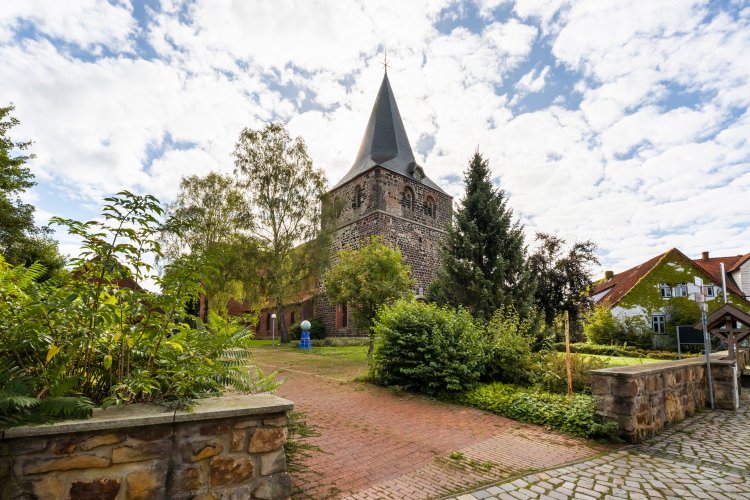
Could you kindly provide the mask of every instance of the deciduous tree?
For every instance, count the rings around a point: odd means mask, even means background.
[[[590,308],[591,304],[589,293],[593,280],[593,267],[599,263],[596,253],[596,244],[591,241],[578,242],[565,249],[566,243],[562,238],[546,233],[537,233],[538,249],[529,257],[529,266],[536,283],[534,299],[537,309],[544,314],[545,323],[549,327],[553,326],[556,316],[567,310],[575,331],[580,333],[580,315],[583,310]]]
[[[335,264],[325,274],[324,281],[326,292],[333,301],[347,304],[351,309],[352,318],[356,327],[370,334],[370,345],[368,356],[373,351],[373,321],[379,308],[383,305],[411,295],[410,287],[414,282],[409,268],[404,264],[400,250],[386,246],[381,238],[373,236],[367,245],[355,250],[345,249],[338,252]]]
[[[323,200],[327,184],[324,171],[314,168],[303,139],[299,137],[293,139],[281,123],[270,123],[260,129],[244,128],[234,149],[235,173],[242,187],[246,189],[255,219],[252,233],[259,242],[264,255],[263,266],[265,286],[280,319],[284,317],[283,308],[289,296],[316,271],[321,259],[327,254],[326,233],[321,231],[322,208],[326,204]],[[289,342],[288,329],[284,322],[279,321],[282,342]],[[305,243],[305,247],[297,248],[301,243]]]
[[[15,117],[11,116],[14,106],[10,105],[5,107],[0,107],[0,250],[10,264],[28,266],[38,260],[46,269],[45,278],[50,276],[55,270],[62,268],[65,263],[64,258],[59,254],[57,244],[50,236],[51,231],[47,227],[40,228],[35,225],[34,216],[35,209],[33,205],[23,202],[20,195],[34,185],[34,177],[26,163],[35,156],[26,153],[32,141],[17,142],[8,136],[9,131],[20,123]]]

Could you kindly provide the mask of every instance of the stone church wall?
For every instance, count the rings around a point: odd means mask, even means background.
[[[452,198],[430,188],[419,182],[384,169],[375,168],[338,189],[333,194],[341,210],[335,222],[337,228],[332,247],[333,253],[345,248],[358,248],[366,244],[370,236],[381,235],[386,243],[399,248],[406,264],[410,267],[416,282],[413,289],[416,294],[423,293],[435,278],[440,266],[440,247],[445,235],[445,229],[450,222],[452,214]],[[315,303],[315,314],[324,322],[328,336],[349,336],[358,334],[351,326],[337,329],[336,307],[325,295],[322,287]],[[412,189],[414,196],[414,208],[410,209],[402,206],[402,193],[407,186]],[[434,217],[425,212],[425,202],[427,196],[433,197],[437,209]],[[361,207],[355,207],[354,199],[357,187],[362,189]]]

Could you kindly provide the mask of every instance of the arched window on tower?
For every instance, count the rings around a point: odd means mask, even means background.
[[[431,218],[436,218],[436,202],[431,196],[427,196],[425,200],[424,210],[426,215]]]
[[[414,191],[408,186],[403,189],[402,195],[401,204],[403,208],[410,210],[414,210]]]
[[[358,185],[358,186],[355,187],[353,200],[352,203],[352,208],[357,208],[361,207],[363,202],[364,194],[362,187]]]

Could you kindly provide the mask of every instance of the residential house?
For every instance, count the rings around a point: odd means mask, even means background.
[[[636,316],[643,317],[654,330],[656,346],[664,343],[657,337],[664,336],[661,340],[668,342],[667,337],[675,332],[667,332],[667,323],[676,306],[692,304],[695,293],[701,293],[705,296],[710,312],[724,304],[721,264],[725,264],[727,300],[739,308],[750,313],[750,254],[721,257],[711,257],[707,251],[699,258],[693,260],[677,249],[673,248],[621,273],[606,272],[604,279],[595,284],[592,294],[595,305],[610,308],[614,316],[620,318]],[[696,283],[696,277],[703,283],[701,288]]]

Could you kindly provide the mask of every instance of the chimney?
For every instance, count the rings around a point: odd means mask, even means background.
[[[709,259],[709,251],[703,251],[702,254],[701,260],[704,261],[708,261]]]
[[[614,272],[610,270],[606,270],[608,271],[605,271],[605,281],[607,281],[613,278],[614,274]]]

